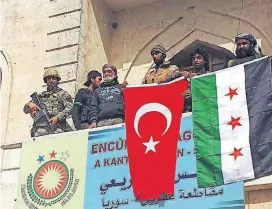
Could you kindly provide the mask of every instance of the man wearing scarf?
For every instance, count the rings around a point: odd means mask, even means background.
[[[117,69],[114,65],[107,64],[103,66],[102,71],[103,77],[103,81],[99,87],[94,91],[93,97],[91,102],[90,117],[90,128],[94,128],[98,127],[107,126],[124,123],[124,105],[123,90],[123,86],[118,82]]]
[[[228,66],[229,67],[235,66],[241,64],[251,61],[255,59],[261,58],[263,56],[260,50],[260,48],[257,44],[257,41],[253,35],[245,33],[241,33],[235,37],[236,47],[236,58],[232,60],[229,61]]]

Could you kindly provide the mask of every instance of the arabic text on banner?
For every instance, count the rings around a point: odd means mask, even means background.
[[[243,184],[244,183],[240,182],[223,186],[208,188],[197,188],[196,163],[193,134],[192,133],[192,118],[191,116],[182,118],[182,128],[181,128],[177,154],[177,164],[175,186],[175,195],[171,196],[165,195],[158,199],[154,199],[140,202],[135,201],[131,185],[131,181],[129,171],[124,127],[94,131],[89,133],[88,153],[87,164],[84,209],[107,209],[116,208],[125,209],[152,208],[177,209],[181,207],[185,209],[217,209],[227,207],[232,207],[238,209],[244,209]]]

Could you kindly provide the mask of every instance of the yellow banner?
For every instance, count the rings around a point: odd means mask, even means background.
[[[84,199],[85,181],[88,143],[88,131],[84,132],[74,132],[57,135],[52,135],[44,137],[41,137],[35,141],[28,141],[23,143],[22,150],[20,172],[18,188],[18,196],[16,204],[16,209],[41,209],[45,208],[56,209],[70,209],[83,208]]]

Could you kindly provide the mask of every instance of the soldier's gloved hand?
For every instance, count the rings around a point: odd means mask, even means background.
[[[29,107],[31,111],[31,115],[34,116],[39,108],[35,103],[31,102],[29,102],[28,104],[28,108]]]
[[[36,112],[39,108],[35,103],[31,102],[30,103],[29,101],[28,106],[31,110],[33,113],[35,111]]]
[[[96,123],[92,123],[89,127],[89,129],[96,128],[97,127]]]
[[[57,124],[57,117],[54,117],[50,119],[51,124],[53,124],[53,125]]]

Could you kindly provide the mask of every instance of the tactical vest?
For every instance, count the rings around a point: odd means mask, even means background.
[[[62,102],[61,97],[61,93],[62,89],[60,89],[50,92],[42,92],[42,93],[39,97],[46,107],[51,118],[55,116],[60,112],[64,110],[64,104]]]

